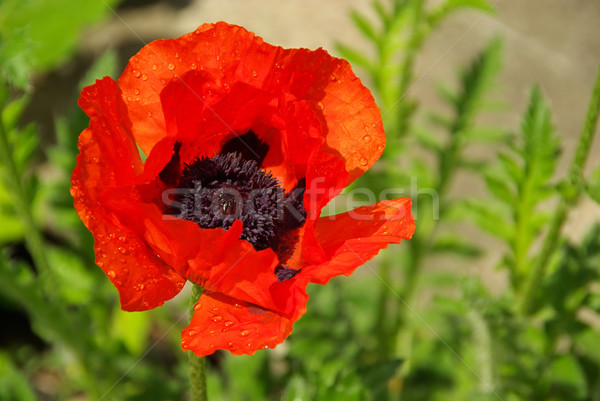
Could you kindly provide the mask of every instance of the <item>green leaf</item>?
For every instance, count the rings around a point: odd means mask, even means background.
[[[355,24],[364,35],[375,43],[379,40],[379,35],[376,31],[371,22],[370,22],[361,14],[358,11],[354,10],[351,13],[351,17]]]
[[[510,187],[508,182],[503,177],[489,169],[485,174],[485,179],[486,185],[488,189],[493,195],[502,200],[508,204],[512,204],[515,200],[515,195],[513,189]]]
[[[61,285],[56,289],[61,295],[61,299],[67,302],[77,304],[82,304],[88,302],[91,298],[95,289],[93,277],[79,256],[65,249],[54,247],[48,247],[46,252],[49,264],[57,280]]]
[[[368,57],[363,54],[359,51],[353,48],[342,43],[337,43],[336,47],[338,51],[343,58],[347,60],[351,63],[357,66],[365,68],[369,71],[372,67],[371,64],[372,64]]]
[[[112,332],[116,337],[121,339],[128,350],[134,355],[141,355],[147,348],[151,326],[150,313],[142,312],[127,312],[120,309],[119,305],[116,305],[113,313]]]
[[[596,202],[600,205],[600,166],[593,171],[591,177],[587,181],[586,187],[588,195]]]
[[[115,50],[109,49],[102,54],[99,58],[97,58],[81,80],[79,84],[80,90],[89,85],[91,85],[98,79],[102,77],[108,76],[115,79],[117,74],[118,59],[118,55]]]
[[[568,388],[563,391],[570,393],[571,399],[579,399],[582,397],[586,397],[587,393],[586,381],[585,374],[581,366],[575,357],[571,355],[566,355],[554,361],[550,368],[549,375],[549,379],[553,387],[559,386]]]
[[[456,234],[449,234],[445,235],[440,235],[435,243],[433,247],[433,252],[448,252],[458,254],[462,256],[469,257],[475,257],[480,256],[481,252],[480,248],[471,242],[466,241]]]
[[[73,52],[79,39],[79,32],[110,12],[112,6],[116,4],[116,0],[97,1],[93,0],[82,0],[74,4],[67,0],[30,0],[26,1],[4,0],[0,5],[0,65],[5,79],[21,88],[26,85],[29,74],[33,71],[48,69],[57,65]]]
[[[459,10],[461,8],[472,8],[487,12],[490,12],[494,9],[491,3],[485,0],[447,0],[447,1],[436,7],[432,10],[428,16],[428,21],[431,26],[435,26],[438,24],[452,12]]]
[[[9,357],[4,352],[0,352],[0,399],[7,401],[36,401],[37,399],[34,391],[30,386],[28,378],[18,370]]]

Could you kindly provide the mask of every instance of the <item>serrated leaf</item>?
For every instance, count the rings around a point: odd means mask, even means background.
[[[355,10],[351,11],[351,17],[355,24],[364,35],[368,38],[375,42],[379,41],[379,36],[371,22],[366,19],[362,14]]]
[[[118,55],[116,51],[112,49],[109,49],[96,59],[79,83],[79,88],[80,90],[89,85],[92,85],[98,78],[108,76],[115,79],[117,74],[118,59]]]
[[[442,149],[442,144],[440,138],[435,135],[429,131],[425,129],[421,128],[415,128],[412,132],[414,137],[423,147],[432,151],[436,153],[440,152]]]
[[[481,10],[487,12],[493,11],[493,7],[487,0],[447,0],[447,1],[438,6],[431,11],[428,17],[429,24],[433,26],[437,25],[443,19],[448,16],[451,12],[459,10],[461,8],[472,8]]]
[[[360,67],[362,67],[368,70],[372,69],[371,62],[367,57],[359,51],[342,43],[338,43],[336,46],[337,50],[343,58],[349,61],[350,63]]]
[[[590,197],[596,202],[600,205],[600,166],[593,171],[593,172],[589,179],[587,180],[586,187],[587,192]]]
[[[509,204],[515,201],[515,195],[513,189],[509,185],[506,180],[499,176],[498,174],[488,170],[488,171],[485,175],[485,179],[486,185],[489,191],[496,197],[500,199]]]
[[[465,217],[469,218],[486,231],[508,242],[513,238],[514,231],[503,215],[503,209],[499,209],[497,204],[493,203],[489,203],[477,202],[472,200],[464,202],[464,203],[461,209]]]
[[[456,234],[451,235],[439,236],[436,241],[433,247],[433,252],[448,252],[458,254],[462,256],[469,257],[476,257],[481,254],[481,250],[477,246],[470,242],[464,240]]]

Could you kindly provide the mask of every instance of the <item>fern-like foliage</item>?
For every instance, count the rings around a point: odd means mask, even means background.
[[[555,193],[552,181],[559,152],[559,143],[551,118],[551,113],[538,88],[534,87],[531,92],[528,108],[522,120],[520,135],[506,142],[509,151],[498,153],[498,163],[483,172],[487,188],[495,199],[495,202],[473,201],[468,203],[469,215],[480,227],[505,241],[509,244],[510,251],[503,259],[509,269],[513,283],[517,289],[522,278],[526,275],[533,261],[530,250],[533,243],[549,219],[549,215],[540,208],[540,203]]]

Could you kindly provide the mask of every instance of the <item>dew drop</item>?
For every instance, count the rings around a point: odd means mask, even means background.
[[[133,70],[133,76],[136,78],[140,77],[141,73],[139,71],[135,70]]]
[[[124,236],[119,236],[119,241],[124,242],[125,242],[127,238]]]
[[[112,279],[114,279],[116,276],[116,272],[112,270],[111,270],[107,272],[108,277]]]
[[[155,63],[152,67],[152,70],[155,71],[159,68],[158,67]]]
[[[367,143],[371,142],[372,138],[369,134],[363,136],[363,140],[366,144]]]
[[[135,89],[134,92],[135,95],[139,95],[140,93],[141,92],[137,89]]]
[[[212,330],[210,332],[211,336],[214,336],[215,332],[216,331]]]
[[[166,80],[165,79],[161,79],[161,83],[164,85],[166,85]]]
[[[224,324],[225,327],[229,327],[233,325],[234,323],[231,321],[225,321]]]
[[[222,321],[222,317],[218,315],[217,315],[213,317],[212,316],[212,321],[217,322],[218,322]]]
[[[197,333],[197,331],[195,330],[189,330],[187,333],[188,336],[195,336]]]
[[[145,81],[148,79],[148,76],[145,74],[142,74],[141,78],[144,82]]]
[[[257,71],[253,70],[252,72],[252,76],[255,77],[259,76],[258,75]]]
[[[245,344],[248,346],[246,347],[250,347],[253,345],[250,343]]]
[[[333,75],[331,75],[330,78],[331,81],[335,81],[338,79]]]
[[[233,347],[233,342],[228,342],[228,345],[230,348]]]
[[[240,304],[237,304],[237,303],[233,306],[237,309],[240,309],[244,307]]]
[[[147,116],[150,117],[152,117],[152,113],[151,112],[147,112]]]
[[[139,62],[139,59],[136,55],[133,59],[136,63]]]
[[[364,157],[361,157],[359,161],[360,165],[362,166],[366,166],[368,164],[368,160]]]
[[[167,67],[168,67],[168,69],[172,71],[173,70],[175,69],[175,65],[171,63],[169,63]]]
[[[224,89],[228,89],[229,88],[229,84],[228,83],[224,83],[223,85]]]
[[[196,303],[198,304],[195,304],[193,308],[195,308],[193,309],[197,311],[200,310],[202,308],[202,304],[200,303]]]
[[[127,253],[127,249],[125,247],[119,246],[118,249],[121,254],[125,254]]]
[[[222,331],[223,332],[227,332],[228,330],[228,328],[222,328],[221,332]]]
[[[194,62],[192,65],[191,63],[191,69],[194,70],[198,67],[197,66]]]
[[[144,289],[144,284],[142,283],[141,282],[138,286],[138,290],[140,291]]]
[[[220,309],[217,307],[213,307],[213,311],[216,312]]]
[[[247,330],[244,330],[240,332],[240,336],[245,337],[249,335],[251,333]]]
[[[175,58],[179,58],[180,57],[178,53],[175,53]]]
[[[318,102],[318,103],[317,105],[320,110],[324,110],[324,106],[322,102]]]

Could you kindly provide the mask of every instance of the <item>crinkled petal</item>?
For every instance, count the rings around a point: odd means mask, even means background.
[[[391,243],[400,243],[402,239],[410,239],[415,229],[414,220],[410,212],[411,202],[409,198],[401,198],[401,199],[381,201],[373,205],[358,208],[348,212],[332,216],[321,217],[316,226],[316,238],[326,256],[327,262],[303,268],[301,274],[307,277],[314,283],[325,284],[333,277],[339,275],[350,275],[358,266],[362,265],[375,256],[382,249],[387,247]]]
[[[205,292],[194,307],[195,311],[189,326],[182,331],[182,349],[191,350],[198,356],[210,355],[218,349],[225,349],[236,355],[247,354],[254,354],[258,349],[273,348],[284,341],[291,332],[293,323],[305,312],[305,305],[296,309],[297,313],[292,317],[285,316],[264,308],[217,293]]]
[[[102,201],[106,189],[131,185],[136,174],[141,172],[142,164],[135,144],[126,130],[127,122],[122,119],[120,112],[120,94],[115,82],[107,77],[84,90],[79,104],[91,118],[90,127],[83,132],[79,139],[80,154],[77,158],[77,165],[73,173],[71,190],[76,211],[95,238],[96,263],[101,267],[119,291],[122,309],[127,310],[144,310],[153,308],[176,295],[183,287],[185,280],[156,256],[154,252],[146,245],[145,239],[134,232],[106,207]]]

